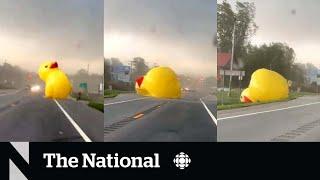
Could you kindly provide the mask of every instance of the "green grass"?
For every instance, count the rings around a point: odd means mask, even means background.
[[[122,93],[130,93],[135,91],[127,91],[113,90],[105,90],[104,93],[104,97],[107,98],[113,98]]]
[[[120,93],[116,90],[105,90],[104,93],[104,97],[107,98],[111,98],[115,97]]]
[[[294,92],[290,93],[288,98],[286,99],[275,101],[266,102],[250,103],[241,103],[240,100],[240,95],[241,95],[239,90],[233,90],[231,91],[231,95],[229,98],[228,93],[229,92],[219,92],[217,93],[218,103],[217,109],[220,110],[224,110],[231,109],[240,108],[258,105],[271,103],[278,102],[282,102],[291,100],[307,95],[317,95],[316,93],[302,92]]]
[[[102,112],[104,112],[104,107],[103,103],[91,102],[93,101],[89,102],[88,106],[98,110]]]
[[[87,105],[90,107],[102,112],[104,112],[104,107],[103,103],[102,103],[98,100],[91,99],[88,95],[82,94],[80,99],[79,100],[83,101],[87,101],[88,103]],[[77,95],[78,97],[77,93],[72,93],[71,96],[76,99],[77,99]],[[95,102],[98,101],[100,102]]]
[[[289,95],[289,99],[296,99],[296,98],[304,96],[309,95],[309,96],[318,95],[317,93],[303,92],[291,92]]]
[[[218,105],[222,105],[221,104],[225,105],[229,105],[241,103],[240,100],[240,95],[241,95],[239,90],[233,90],[231,91],[231,95],[229,98],[228,94],[229,93],[224,91],[222,92],[217,92]]]
[[[90,100],[89,96],[85,94],[82,94],[79,100],[88,101]],[[71,95],[71,97],[75,98],[76,100],[78,98],[78,94],[73,92]]]

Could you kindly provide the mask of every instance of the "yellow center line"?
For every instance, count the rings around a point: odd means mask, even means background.
[[[138,114],[132,118],[137,119],[138,119],[142,117],[143,116],[145,115],[141,113],[139,114]]]

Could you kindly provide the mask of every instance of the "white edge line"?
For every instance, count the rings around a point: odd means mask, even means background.
[[[116,102],[104,104],[104,106],[108,106],[112,105],[125,103],[128,102],[136,101],[146,99],[151,97],[143,97],[145,98],[140,98],[128,100]]]
[[[204,99],[210,96],[215,96],[211,94],[208,95],[200,98],[203,99]]]
[[[223,120],[232,119],[242,117],[250,116],[260,114],[272,112],[281,111],[291,109],[302,107],[318,104],[320,104],[320,102],[314,102],[316,103],[312,103],[300,105],[294,106],[283,108],[272,110],[258,112],[245,114],[233,116],[221,118],[218,118],[218,121]]]
[[[55,98],[54,100],[57,105],[67,118],[77,131],[85,141],[86,142],[92,142],[91,140],[83,131],[78,125],[71,117],[63,108]]]
[[[15,94],[21,91],[22,90],[18,90],[13,92],[0,94],[0,98],[2,96],[11,95]]]
[[[216,125],[217,127],[217,120],[212,113],[208,108],[201,98],[200,99],[200,100],[204,107],[205,108],[212,119],[213,121]]]

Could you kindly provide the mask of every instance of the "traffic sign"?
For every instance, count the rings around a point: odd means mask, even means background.
[[[239,76],[244,77],[245,75],[245,71],[241,71],[235,70],[232,71],[228,70],[220,70],[220,75],[231,76]]]
[[[130,82],[130,73],[131,69],[130,66],[116,66],[112,67],[112,73],[114,78],[119,81],[126,82]]]
[[[220,75],[223,76],[239,76],[243,77],[246,76],[246,72],[245,71],[241,71],[233,70],[234,71],[226,70],[222,70],[224,69],[220,70]]]

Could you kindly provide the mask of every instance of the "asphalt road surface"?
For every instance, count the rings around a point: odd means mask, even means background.
[[[27,141],[64,142],[83,141],[87,142],[94,141],[103,141],[103,113],[89,107],[86,104],[69,99],[67,100],[55,100],[43,98],[42,94],[33,94],[26,90],[22,90],[18,91],[0,92],[0,141]]]
[[[104,129],[104,141],[123,142],[212,142],[216,141],[217,134],[216,119],[216,110],[215,108],[216,100],[214,96],[209,96],[205,93],[201,92],[187,92],[182,99],[178,100],[163,99],[159,99],[148,97],[144,97],[134,94],[123,94],[111,99],[105,99],[104,116],[105,116]]]
[[[218,141],[228,141],[255,142],[257,141],[278,142],[299,141],[297,142],[312,141],[320,141],[320,96],[305,96],[295,100],[262,105],[232,110],[220,111],[218,113]]]

